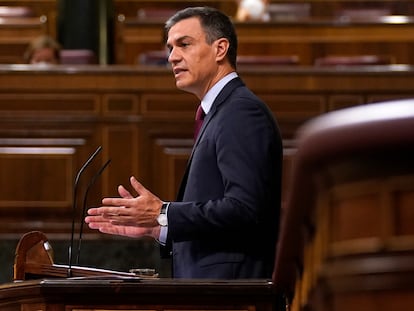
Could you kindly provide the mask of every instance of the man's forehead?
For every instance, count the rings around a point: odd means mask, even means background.
[[[195,38],[199,37],[205,33],[202,30],[201,25],[198,18],[192,17],[194,18],[189,18],[182,20],[178,22],[173,26],[170,29],[168,33],[168,41],[173,40],[178,40],[178,39],[186,37]]]

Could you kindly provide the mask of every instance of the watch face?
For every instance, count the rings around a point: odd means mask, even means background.
[[[167,218],[166,214],[160,214],[157,218],[157,223],[158,221],[159,225],[163,226],[167,226],[168,225]]]

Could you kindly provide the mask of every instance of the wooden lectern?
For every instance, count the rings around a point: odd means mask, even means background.
[[[261,279],[257,280],[184,280],[149,278],[138,277],[135,274],[75,266],[71,268],[73,277],[68,278],[68,266],[54,264],[51,252],[51,248],[45,235],[40,232],[31,232],[24,235],[17,246],[14,269],[14,275],[15,283],[0,285],[0,310],[49,311],[121,310],[170,311],[186,310],[235,311],[280,311],[286,309],[279,302],[279,296],[274,283],[270,280]]]
[[[60,265],[54,264],[52,247],[49,243],[46,235],[38,231],[34,231],[24,234],[16,247],[14,269],[14,281],[19,281],[49,277],[55,278],[80,277],[114,276],[127,277],[135,277],[133,273],[120,272],[109,270],[91,268],[76,266]]]

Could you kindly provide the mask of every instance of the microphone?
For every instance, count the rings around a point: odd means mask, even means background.
[[[81,246],[83,231],[84,223],[84,219],[86,215],[87,199],[89,191],[91,188],[95,183],[97,179],[102,173],[109,164],[111,161],[110,159],[106,161],[106,162],[93,177],[90,181],[85,192],[85,194],[83,200],[83,207],[80,222],[79,236],[78,243],[77,257],[76,261],[76,265],[79,265],[80,255]]]
[[[72,269],[71,271],[73,257],[72,252],[74,244],[74,240],[75,222],[77,206],[77,194],[79,181],[82,174],[92,161],[102,149],[102,146],[99,146],[95,151],[87,160],[80,169],[77,174],[74,181],[72,202],[73,206],[73,214],[72,218],[71,235],[70,244],[68,253],[69,253],[68,275],[68,277],[72,277]]]

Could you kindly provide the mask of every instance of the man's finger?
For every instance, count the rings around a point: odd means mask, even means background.
[[[97,208],[90,208],[90,210],[89,208],[87,212],[89,216],[90,215],[93,216],[95,215],[99,215],[100,213],[99,214],[99,209]]]
[[[108,222],[108,220],[101,216],[86,216],[85,218],[85,222],[88,223],[107,222]]]
[[[148,192],[148,191],[133,175],[130,179],[130,181],[131,185],[138,194],[138,195],[142,195]]]
[[[131,194],[124,186],[120,185],[119,187],[118,185],[118,191],[119,195],[123,198],[131,199],[134,197]]]
[[[102,205],[105,206],[122,207],[126,207],[124,206],[131,207],[129,206],[133,205],[133,198],[103,198],[102,201]]]

